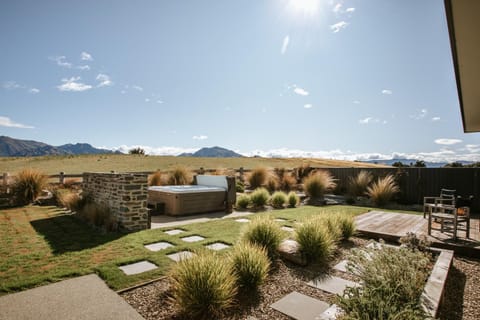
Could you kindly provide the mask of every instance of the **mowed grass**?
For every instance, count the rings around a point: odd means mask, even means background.
[[[292,169],[307,164],[313,167],[385,167],[377,164],[348,161],[321,159],[277,158],[208,158],[162,156],[116,155],[79,155],[77,156],[53,156],[31,157],[0,157],[0,166],[3,172],[7,172],[13,174],[25,168],[30,168],[37,169],[48,174],[57,174],[62,171],[68,174],[80,174],[84,172],[108,172],[112,171],[123,172],[134,172],[164,170],[169,170],[178,166],[182,166],[191,169],[198,169],[202,167],[206,169],[213,169],[222,168],[237,169],[241,167],[248,169],[259,167]]]
[[[111,288],[116,290],[127,287],[165,275],[173,262],[165,255],[182,250],[198,250],[213,242],[222,242],[228,244],[235,244],[245,224],[229,219],[213,220],[209,222],[193,224],[180,227],[186,232],[173,236],[164,233],[165,229],[148,230],[127,234],[115,233],[103,234],[94,230],[76,218],[55,207],[28,206],[28,207],[0,210],[0,295],[10,292],[18,291],[67,278],[95,272],[101,276]],[[272,211],[268,213],[277,218],[287,219],[281,225],[294,226],[296,221],[300,221],[309,216],[335,212],[340,212],[356,215],[367,212],[369,208],[346,206],[338,206],[318,207],[305,206],[297,208]],[[117,266],[146,259],[160,267],[155,270],[128,277]],[[171,242],[175,247],[156,252],[148,251],[143,245],[160,241]],[[195,243],[187,243],[179,238],[190,235],[200,235],[206,239]],[[268,214],[263,212],[248,216],[249,220],[258,215]],[[285,232],[285,238],[289,233]]]

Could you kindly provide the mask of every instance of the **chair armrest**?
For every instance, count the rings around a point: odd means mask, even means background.
[[[454,206],[455,204],[455,199],[438,198],[437,198],[433,201],[435,201],[435,204],[448,205]]]
[[[436,199],[442,199],[439,197],[429,196],[425,196],[427,197],[424,197],[424,204],[427,203],[435,203]]]

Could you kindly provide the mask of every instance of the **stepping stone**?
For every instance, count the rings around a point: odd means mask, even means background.
[[[334,266],[333,269],[343,272],[348,272],[347,267],[346,269],[348,262],[348,260],[343,260],[341,261]]]
[[[185,241],[186,242],[197,242],[205,239],[206,238],[196,235],[192,236],[190,236],[181,238],[181,240]]]
[[[286,315],[298,320],[309,320],[320,319],[319,316],[325,312],[329,307],[328,303],[321,301],[299,293],[294,291],[273,304],[270,307]]]
[[[206,248],[217,251],[225,249],[230,247],[230,246],[220,242],[215,242],[217,243],[211,243],[213,244],[206,245]]]
[[[242,218],[238,218],[240,219],[235,219],[236,222],[243,223],[247,223],[251,221],[248,219]]]
[[[287,226],[282,226],[281,229],[288,232],[293,232],[294,230],[294,228]]]
[[[273,220],[276,220],[274,221],[280,222],[284,222],[288,220],[281,218],[277,218]]]
[[[376,249],[380,249],[380,250],[384,248],[384,247],[388,247],[396,249],[398,249],[401,247],[393,245],[377,242],[371,242],[366,245],[366,248]]]
[[[120,269],[127,275],[132,275],[137,274],[156,269],[158,268],[156,265],[148,261],[141,261],[136,263],[120,266],[119,269]]]
[[[174,229],[166,231],[165,232],[166,234],[171,235],[175,235],[185,232],[184,230],[180,229]]]
[[[307,283],[307,284],[311,286],[322,290],[330,293],[342,295],[347,286],[352,287],[360,286],[360,284],[334,276],[326,276],[324,277],[320,277],[313,280]]]
[[[332,304],[327,310],[322,313],[318,319],[319,320],[335,320],[340,314],[341,310],[336,304]]]
[[[278,248],[278,252],[283,259],[287,260],[296,264],[304,266],[308,264],[305,258],[301,253],[300,250],[300,246],[298,242],[294,240],[290,240],[288,239],[281,242]]]
[[[156,242],[158,243],[147,244],[149,245],[144,245],[145,248],[151,251],[155,251],[154,252],[166,249],[170,247],[174,247],[175,246],[168,242]]]
[[[178,262],[182,260],[186,260],[191,258],[195,255],[193,252],[187,251],[181,251],[176,253],[170,254],[168,254],[167,257],[176,262]]]

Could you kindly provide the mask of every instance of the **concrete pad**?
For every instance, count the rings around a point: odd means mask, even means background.
[[[158,268],[156,265],[148,261],[141,261],[136,263],[120,266],[119,269],[120,269],[127,275],[132,275],[137,274],[156,269]]]
[[[217,251],[225,249],[230,247],[230,246],[220,242],[215,242],[217,243],[211,243],[213,244],[206,245],[206,248]]]
[[[180,252],[169,254],[168,253],[167,257],[176,262],[178,262],[181,260],[186,260],[191,258],[195,255],[193,252],[187,251],[180,251]]]
[[[165,231],[166,234],[171,235],[175,235],[185,232],[184,230],[180,229],[171,229],[173,230],[169,230]]]
[[[137,320],[145,319],[122,298],[113,291],[95,274],[88,275],[66,280],[17,293],[7,295],[0,297],[0,319],[37,320],[63,319],[66,320],[88,320],[93,319],[116,320],[126,320],[130,319]]]
[[[190,236],[181,238],[181,240],[185,241],[186,242],[197,242],[205,239],[204,237],[196,235],[192,236]]]
[[[281,229],[288,232],[294,232],[294,228],[287,226],[282,226]]]
[[[322,290],[330,293],[342,295],[347,286],[350,287],[355,287],[360,285],[360,284],[334,276],[323,276],[325,277],[320,277],[309,282],[307,284],[311,286]]]
[[[336,304],[332,304],[327,310],[322,313],[318,319],[319,320],[335,320],[340,314],[341,310]]]
[[[155,251],[154,252],[166,249],[175,246],[168,242],[156,242],[158,243],[147,244],[149,245],[144,245],[145,248],[151,251]]]
[[[248,219],[242,218],[238,218],[240,219],[235,219],[236,222],[243,223],[247,223],[251,221]]]
[[[318,317],[326,310],[328,309],[329,305],[328,303],[321,301],[299,293],[294,291],[273,304],[270,307],[286,315],[298,320],[310,320],[319,319]]]

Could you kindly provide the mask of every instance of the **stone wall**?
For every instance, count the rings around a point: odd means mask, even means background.
[[[148,210],[147,211],[148,178],[147,174],[133,173],[84,173],[82,186],[84,194],[90,197],[96,203],[107,206],[119,223],[119,227],[130,231],[141,230],[150,228],[150,222]]]

